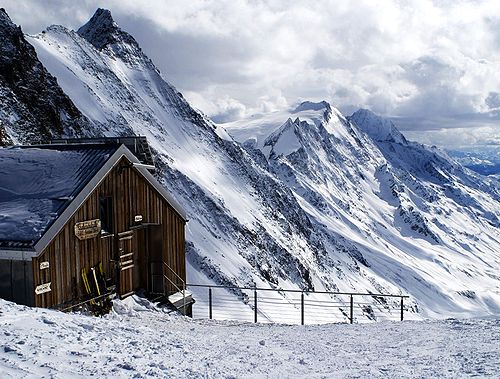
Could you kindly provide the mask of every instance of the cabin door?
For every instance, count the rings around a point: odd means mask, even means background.
[[[162,232],[163,230],[161,225],[149,225],[147,229],[148,245],[148,273],[150,286],[149,291],[153,293],[164,293],[165,290],[163,274],[164,276],[163,250],[163,236]]]
[[[164,293],[163,270],[163,248],[162,227],[158,224],[149,224],[137,229],[134,237],[136,241],[136,251],[138,255],[137,260],[138,264],[136,265],[138,269],[134,275],[138,278],[139,287],[146,289],[147,293],[158,294]]]
[[[128,231],[126,232],[118,233],[118,250],[119,258],[118,262],[119,276],[119,293],[121,299],[134,293],[135,288],[134,283],[134,265],[135,258],[133,248],[134,231]]]

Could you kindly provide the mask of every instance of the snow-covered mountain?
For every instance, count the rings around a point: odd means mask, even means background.
[[[388,142],[395,142],[401,144],[407,144],[407,141],[401,132],[396,127],[392,121],[378,116],[369,110],[365,109],[360,109],[351,116],[351,120],[354,122],[375,141]]]
[[[441,152],[407,141],[394,125],[366,111],[359,111],[348,119],[326,102],[305,102],[287,111],[259,115],[220,127],[191,107],[177,90],[167,83],[133,38],[116,25],[109,11],[99,9],[89,22],[76,32],[61,26],[52,26],[40,34],[28,37],[40,60],[91,125],[89,129],[108,136],[133,134],[146,135],[156,155],[159,179],[186,210],[190,219],[188,226],[188,280],[192,283],[211,283],[280,288],[401,293],[410,294],[409,310],[425,316],[447,316],[453,314],[484,314],[500,312],[500,238],[499,233],[500,201],[498,183],[465,170]],[[259,308],[267,319],[279,320],[284,310],[263,304]],[[275,300],[292,309],[286,294],[274,293]],[[241,307],[246,307],[247,294],[234,292],[241,300]],[[387,304],[380,302],[377,312],[389,313]],[[203,304],[205,292],[197,292],[198,304]],[[367,318],[372,317],[373,309],[362,310]],[[340,320],[348,317],[339,310]]]
[[[222,129],[194,110],[173,87],[166,82],[132,37],[118,28],[107,10],[98,10],[92,19],[77,32],[58,26],[51,26],[43,33],[29,38],[45,66],[57,77],[60,84],[82,112],[107,135],[137,134],[145,135],[156,154],[160,180],[185,208],[190,218],[188,229],[189,281],[228,284],[269,286],[274,283],[286,287],[311,288],[315,286],[309,267],[316,253],[308,241],[314,233],[309,219],[289,189],[257,163]]]
[[[360,110],[348,118],[326,103],[306,102],[289,111],[256,116],[225,125],[228,132],[241,142],[250,153],[263,158],[272,173],[293,190],[295,196],[312,221],[330,257],[338,257],[343,245],[348,252],[366,265],[360,273],[369,272],[404,289],[417,298],[420,305],[436,312],[464,309],[471,310],[481,302],[493,312],[498,312],[499,280],[496,270],[500,262],[499,235],[499,182],[473,173],[450,159],[444,152],[407,141],[391,122],[383,119],[366,110]]]
[[[486,176],[495,175],[498,179],[500,176],[500,146],[495,147],[490,147],[476,150],[475,152],[460,150],[451,150],[447,153],[462,165],[474,171]]]

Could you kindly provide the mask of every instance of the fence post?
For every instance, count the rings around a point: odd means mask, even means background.
[[[301,325],[304,325],[304,292],[302,292],[301,295]]]
[[[254,323],[257,323],[257,292],[258,291],[254,290]]]
[[[213,288],[209,287],[209,294],[208,292],[209,298],[209,319],[212,319],[212,289]]]
[[[404,308],[403,309],[404,302],[403,297],[401,297],[400,307],[401,315],[401,321],[403,321],[404,315],[403,316]]]
[[[350,298],[350,324],[353,324],[353,296],[351,293]]]

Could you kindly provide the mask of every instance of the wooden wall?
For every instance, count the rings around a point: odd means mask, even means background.
[[[185,222],[181,217],[143,176],[130,166],[127,158],[122,159],[80,207],[51,243],[38,257],[33,259],[33,269],[34,287],[43,283],[51,282],[51,291],[40,295],[35,295],[35,305],[42,307],[51,307],[82,298],[85,294],[81,274],[82,267],[87,271],[102,260],[106,277],[117,281],[116,261],[118,260],[117,242],[119,233],[128,231],[138,224],[134,222],[134,215],[143,215],[142,223],[160,224],[163,241],[163,260],[176,271],[179,276],[185,280],[186,275],[185,260]],[[106,196],[111,196],[113,200],[113,236],[101,236],[85,240],[76,239],[74,229],[75,223],[100,218],[99,199]],[[49,269],[40,269],[40,262],[49,262]],[[141,254],[141,247],[136,243],[136,254]]]

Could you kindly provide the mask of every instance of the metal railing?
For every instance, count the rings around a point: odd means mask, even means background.
[[[351,323],[358,322],[364,317],[373,321],[384,319],[391,319],[403,321],[405,308],[404,299],[410,297],[406,295],[400,295],[375,293],[292,290],[250,287],[224,286],[187,283],[187,287],[206,288],[208,292],[206,308],[208,318],[213,320],[215,309],[222,315],[233,315],[233,317],[224,316],[225,319],[241,319],[241,314],[246,321],[250,321],[247,313],[250,307],[254,323],[263,321],[292,323],[306,325],[306,315],[314,321],[339,322],[347,322]],[[197,298],[198,307],[206,301]],[[219,296],[215,296],[215,291],[219,291]]]
[[[182,293],[183,299],[183,314],[187,313],[186,312],[186,282],[170,267],[167,263],[163,261],[163,265],[164,269],[166,267],[170,272],[174,274],[177,279],[181,281],[180,282],[182,286],[182,290],[180,289],[178,285],[171,280],[168,276],[163,273],[164,282],[163,285],[165,293],[167,296],[166,292],[165,279],[169,281],[177,290],[180,293]]]

